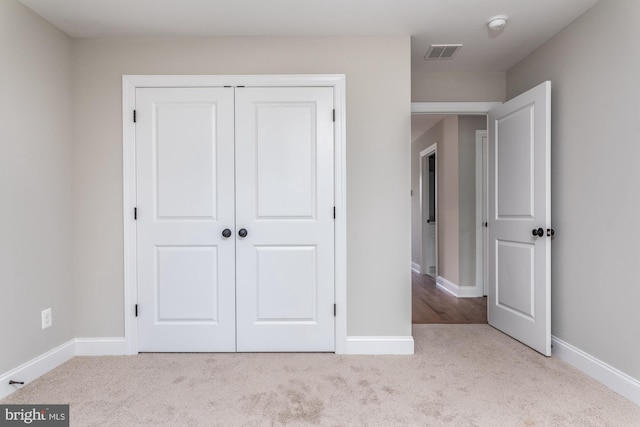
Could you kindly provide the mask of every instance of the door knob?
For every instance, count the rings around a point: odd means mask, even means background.
[[[227,228],[225,228],[222,232],[222,236],[225,238],[229,238],[232,234],[231,230]]]
[[[246,229],[242,228],[238,231],[238,235],[242,238],[246,237],[248,233]]]
[[[537,228],[539,229],[534,229],[532,230],[532,234],[533,236],[542,237],[544,234],[544,230],[541,228]]]
[[[555,230],[551,228],[552,229],[547,229],[547,236],[549,237],[553,237],[555,234]]]

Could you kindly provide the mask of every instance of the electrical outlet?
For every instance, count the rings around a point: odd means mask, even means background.
[[[41,315],[42,329],[45,329],[52,326],[52,311],[51,307],[41,311]]]

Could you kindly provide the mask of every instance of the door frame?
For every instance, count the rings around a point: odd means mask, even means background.
[[[438,204],[437,198],[438,194],[437,178],[438,166],[437,141],[433,144],[419,153],[420,171],[420,209],[421,231],[421,259],[420,274],[428,274],[428,268],[426,265],[425,250],[426,244],[425,242],[427,233],[425,225],[424,199],[423,201],[425,177],[429,171],[425,171],[423,167],[423,160],[428,158],[433,154],[435,154],[435,168],[436,172],[434,177],[435,183],[434,187],[435,189],[436,216],[435,237],[434,247],[435,269],[434,280],[438,275],[438,216],[437,212]]]
[[[476,232],[476,285],[482,292],[483,296],[488,295],[488,266],[487,262],[488,244],[488,238],[487,227],[483,226],[488,219],[488,140],[488,130],[476,130]],[[485,142],[483,145],[483,136]]]
[[[328,74],[326,75],[122,75],[122,83],[123,163],[123,200],[124,274],[124,321],[125,355],[138,354],[137,322],[135,314],[138,289],[137,285],[136,224],[134,217],[134,209],[136,205],[136,174],[134,110],[136,89],[147,87],[222,87],[226,86],[265,87],[332,87],[334,92],[335,121],[334,126],[334,200],[336,212],[334,232],[335,258],[334,286],[336,310],[335,321],[335,354],[347,353],[347,265],[346,238],[347,234],[346,197],[346,117],[345,74]]]
[[[489,111],[503,104],[503,102],[411,102],[411,114],[440,114],[463,115],[484,115],[488,117]],[[485,256],[485,271],[487,271],[488,260]],[[436,248],[436,261],[438,258],[438,253]]]

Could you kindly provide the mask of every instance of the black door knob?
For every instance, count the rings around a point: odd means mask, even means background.
[[[248,233],[246,229],[242,228],[238,231],[238,235],[242,238],[246,237]]]
[[[532,234],[533,236],[542,237],[544,234],[544,230],[541,228],[537,228],[539,229],[534,229],[532,230]]]
[[[225,238],[229,238],[232,234],[231,230],[227,228],[222,231],[222,236]]]

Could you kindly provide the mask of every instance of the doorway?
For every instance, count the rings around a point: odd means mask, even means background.
[[[420,203],[421,209],[420,215],[422,226],[422,234],[421,238],[422,254],[420,273],[433,277],[437,277],[437,234],[436,213],[437,209],[436,205],[437,201],[437,176],[436,172],[437,158],[437,142],[428,148],[420,152],[420,195],[421,199]]]
[[[476,131],[484,132],[484,142],[486,146],[486,112],[483,114],[428,114],[433,121],[431,128],[421,129],[423,135],[412,134],[412,156],[416,155],[418,159],[415,163],[419,171],[418,191],[419,201],[414,197],[412,205],[412,241],[418,236],[420,245],[412,245],[414,252],[412,262],[413,323],[487,323],[487,305],[484,289],[485,242],[480,227],[484,224],[486,205],[483,201],[483,176],[486,170],[482,167],[486,159],[481,140],[478,146]],[[425,121],[424,115],[414,114],[412,118],[412,131],[418,127],[413,124],[414,119]],[[438,250],[433,243],[433,236],[437,236]],[[416,201],[419,208],[419,216],[415,215]]]
[[[488,146],[488,239],[487,262],[485,266],[488,270],[488,323],[546,356],[551,356],[551,241],[555,233],[551,225],[551,81],[546,81],[503,103],[412,103],[412,113],[467,113],[487,115],[489,141]],[[462,290],[460,286],[440,280],[444,263],[439,261],[437,284],[454,293]],[[441,231],[443,219],[449,216],[437,215],[441,218],[438,227]],[[439,178],[439,195],[444,192]],[[484,287],[476,286],[476,291],[484,292]],[[439,211],[442,211],[442,201],[439,197]],[[466,211],[458,208],[459,214]]]

